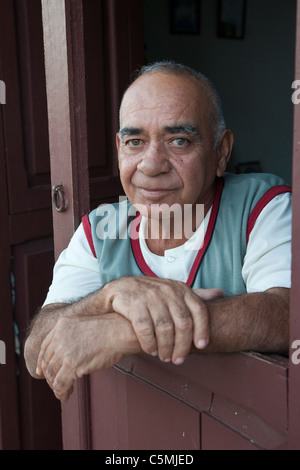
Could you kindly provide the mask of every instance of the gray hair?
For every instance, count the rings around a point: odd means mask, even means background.
[[[161,73],[177,75],[183,75],[195,78],[201,85],[204,92],[212,104],[212,112],[210,118],[212,127],[214,134],[214,150],[216,150],[218,145],[219,140],[223,132],[226,128],[226,125],[223,113],[221,99],[214,85],[206,76],[190,67],[170,60],[164,60],[142,66],[135,76],[134,81],[144,75],[148,74]]]

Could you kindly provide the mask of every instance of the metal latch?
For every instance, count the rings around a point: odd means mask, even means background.
[[[53,186],[52,191],[52,198],[53,204],[57,212],[63,212],[65,211],[67,206],[64,193],[63,184],[59,185]]]

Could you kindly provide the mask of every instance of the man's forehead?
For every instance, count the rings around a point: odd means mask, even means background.
[[[195,79],[188,77],[169,76],[165,74],[156,73],[143,76],[133,83],[124,95],[121,105],[120,112],[121,121],[134,121],[136,116],[139,119],[147,116],[156,114],[161,121],[165,120],[166,124],[175,125],[178,121],[180,115],[185,115],[184,122],[188,117],[192,120],[199,117],[202,109],[207,108],[208,103],[207,98],[203,92],[199,83],[195,83]],[[134,126],[134,122],[130,123]]]
[[[181,98],[185,100],[188,97],[199,100],[206,100],[206,97],[201,85],[197,80],[192,77],[180,75],[167,74],[156,72],[158,73],[146,74],[138,78],[127,90],[124,95],[122,102],[122,107],[125,105],[130,107],[132,104],[138,106],[139,102],[146,102],[150,108],[152,103],[157,101],[174,103],[178,102]]]

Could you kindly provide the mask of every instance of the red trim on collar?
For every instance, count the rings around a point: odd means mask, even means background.
[[[278,195],[287,192],[291,192],[291,187],[287,185],[279,185],[271,188],[264,194],[256,204],[249,217],[248,220],[246,236],[247,243],[248,243],[249,237],[257,219],[261,212],[272,199]]]
[[[88,216],[88,214],[85,214],[82,218],[82,223],[85,234],[91,250],[95,258],[97,257],[93,241],[92,235],[90,222]]]
[[[198,269],[208,246],[210,242],[213,232],[217,215],[224,182],[223,178],[218,178],[217,181],[216,192],[211,212],[207,229],[205,234],[203,246],[199,250],[190,272],[189,276],[186,282],[187,285],[192,286]],[[133,227],[135,228],[137,233],[139,231],[141,216],[139,212],[136,215],[134,220],[135,222],[132,226],[131,239],[131,243],[134,256],[138,266],[140,268],[144,275],[155,277],[158,277],[149,267],[143,257],[139,241],[139,237],[133,235]]]
[[[186,283],[188,286],[192,286],[199,267],[205,253],[209,245],[213,232],[217,216],[221,196],[224,183],[223,178],[218,178],[217,183],[216,192],[211,212],[207,229],[204,237],[204,241],[203,245],[199,250],[190,272],[190,274]]]
[[[139,268],[140,268],[144,275],[155,277],[159,277],[154,273],[152,271],[147,264],[142,254],[141,248],[140,246],[139,237],[136,235],[139,233],[141,218],[142,218],[141,213],[137,212],[131,227],[131,244],[134,256],[137,264]],[[136,230],[136,232],[134,235],[134,230]]]

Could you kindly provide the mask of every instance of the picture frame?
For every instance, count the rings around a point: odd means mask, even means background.
[[[243,39],[245,35],[246,11],[246,0],[219,0],[218,3],[217,33],[217,36],[222,38],[237,39]]]
[[[170,0],[170,32],[173,34],[200,34],[200,18],[201,0]]]

